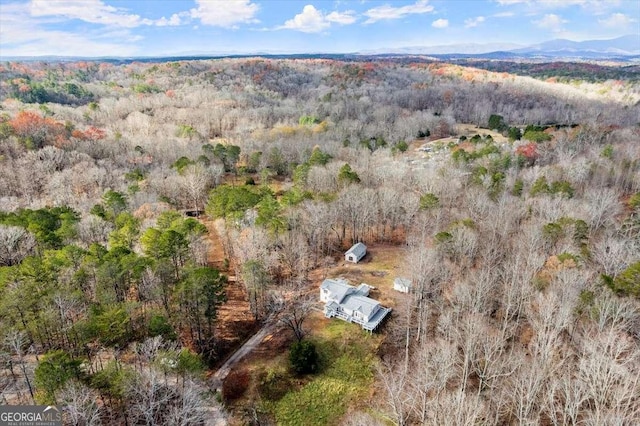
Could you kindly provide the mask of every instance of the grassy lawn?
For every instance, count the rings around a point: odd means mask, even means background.
[[[380,342],[380,336],[366,334],[356,325],[337,320],[333,320],[325,327],[319,329],[308,338],[316,344],[321,361],[321,370],[318,374],[308,377],[309,381],[297,389],[290,390],[279,400],[266,402],[263,407],[273,414],[278,425],[326,425],[337,424],[349,407],[357,405],[370,394],[374,379],[375,351]]]

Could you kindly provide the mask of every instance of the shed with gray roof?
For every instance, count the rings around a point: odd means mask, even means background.
[[[411,290],[411,282],[409,279],[405,278],[398,277],[394,279],[394,283],[393,286],[394,290],[405,293],[409,293]]]
[[[365,256],[367,252],[367,248],[365,244],[359,242],[351,247],[345,254],[345,261],[351,262],[353,263],[357,263]]]

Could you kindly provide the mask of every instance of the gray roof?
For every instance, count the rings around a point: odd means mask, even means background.
[[[351,247],[345,254],[346,255],[353,253],[354,254],[359,258],[363,257],[366,253],[367,249],[366,245],[360,242]]]
[[[371,289],[375,288],[365,283],[361,283],[356,289],[355,295],[356,294],[364,296],[368,296],[369,293]]]
[[[326,307],[328,309],[337,309],[339,306],[340,305],[335,302],[332,301],[328,303],[327,302]]]
[[[372,314],[374,310],[380,303],[370,298],[365,296],[355,295],[351,295],[346,299],[342,305],[349,310],[358,311],[364,314],[368,318]]]
[[[339,279],[325,279],[321,285],[321,289],[331,293],[325,304],[325,316],[330,317],[336,316],[347,321],[359,323],[365,330],[374,331],[392,309],[382,307],[378,301],[367,297],[370,290],[374,288],[364,283],[360,284],[357,288],[349,284],[346,280],[338,278]],[[341,309],[360,312],[365,318],[358,316],[354,316],[350,313],[346,313]]]
[[[351,291],[353,291],[354,287],[348,284],[345,280],[339,279],[325,279],[320,287],[323,289],[327,289],[331,294],[333,299],[340,303],[341,303],[345,296]]]
[[[405,286],[403,287],[411,288],[412,283],[411,282],[409,279],[405,278],[398,277],[394,279],[394,285]]]
[[[392,309],[388,308],[380,307],[380,309],[370,318],[368,322],[361,326],[366,330],[372,331],[376,329],[386,316],[390,313]]]

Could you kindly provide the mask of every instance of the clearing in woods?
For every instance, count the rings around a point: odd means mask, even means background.
[[[255,320],[251,312],[245,289],[237,280],[230,269],[225,267],[225,255],[222,243],[213,221],[205,218],[201,221],[208,228],[210,245],[208,260],[209,266],[216,268],[228,275],[228,283],[226,287],[226,302],[220,306],[217,315],[216,335],[219,342],[218,350],[219,360],[218,365],[222,364],[225,359],[231,354],[248,338],[257,330],[259,325]]]
[[[309,278],[311,283],[308,291],[317,296],[317,308],[304,323],[304,329],[311,335],[321,334],[323,329],[333,321],[341,321],[337,319],[326,319],[322,313],[323,305],[319,299],[319,289],[322,282],[325,278],[345,278],[354,286],[364,282],[375,287],[369,295],[378,301],[384,306],[394,308],[404,306],[404,302],[411,296],[393,290],[393,279],[399,276],[407,276],[404,267],[405,248],[389,244],[374,244],[369,246],[367,255],[357,264],[348,263],[341,257],[334,264],[327,267],[320,267],[310,271]],[[293,340],[293,335],[289,329],[282,327],[282,331],[265,337],[252,353],[247,355],[239,364],[239,368],[250,368],[251,363],[270,364],[274,361],[279,361],[277,357],[287,351],[289,343]],[[391,321],[395,314],[392,312]],[[355,329],[360,327],[354,324]],[[381,327],[384,331],[385,324]]]
[[[246,385],[232,401],[227,401],[227,410],[241,414],[249,407],[259,405],[271,415],[271,420],[286,424],[321,424],[331,418],[330,423],[338,422],[348,405],[353,409],[364,409],[369,402],[373,369],[373,355],[380,349],[379,345],[384,339],[384,330],[389,324],[382,324],[382,333],[370,336],[355,324],[349,324],[338,319],[326,319],[322,312],[322,304],[319,300],[319,286],[325,278],[343,277],[355,285],[364,282],[374,286],[371,296],[386,306],[394,308],[392,315],[385,323],[393,320],[396,308],[402,310],[409,295],[393,291],[393,279],[397,276],[407,276],[404,267],[405,247],[389,244],[373,244],[368,247],[368,253],[358,265],[345,262],[342,256],[329,265],[312,270],[309,274],[309,291],[318,297],[316,308],[305,321],[304,328],[307,333],[306,338],[316,343],[325,369],[316,375],[298,377],[288,371],[288,349],[294,339],[291,330],[281,327],[281,331],[268,334],[248,353],[232,367],[232,374],[228,376],[227,382],[243,376],[249,377]],[[352,372],[361,378],[352,383],[343,383],[322,395],[313,395],[318,400],[335,397],[354,397],[352,401],[324,417],[313,418],[318,413],[312,409],[305,409],[300,406],[300,398],[304,399],[314,388],[334,379],[332,375],[336,368],[351,364],[358,365]],[[298,411],[307,413],[303,420],[299,418],[292,422],[289,417]],[[273,401],[266,392],[274,392],[270,387],[275,387],[280,395]],[[353,389],[343,396],[340,390]],[[281,403],[275,401],[289,394]],[[289,405],[288,399],[298,401]],[[265,385],[272,390],[264,390]]]

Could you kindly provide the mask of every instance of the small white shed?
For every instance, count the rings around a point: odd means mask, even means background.
[[[410,280],[405,278],[398,277],[394,279],[394,284],[393,286],[394,290],[405,293],[409,293],[411,290],[411,282]]]
[[[365,256],[367,252],[367,248],[365,244],[359,242],[351,247],[345,254],[345,261],[351,262],[353,263],[357,263]]]

